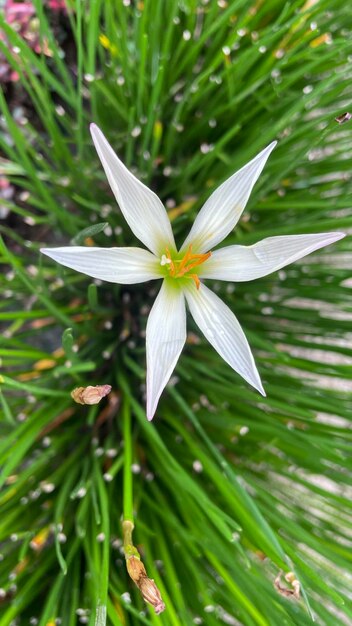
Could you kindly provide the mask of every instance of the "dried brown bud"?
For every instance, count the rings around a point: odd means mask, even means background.
[[[300,597],[300,583],[296,578],[294,572],[289,572],[285,575],[285,579],[287,583],[289,583],[292,587],[291,589],[286,587],[281,584],[282,571],[280,571],[277,576],[274,582],[275,587],[280,594],[286,597],[293,597],[298,600]]]
[[[98,385],[94,386],[80,387],[76,388],[71,392],[71,396],[75,402],[83,405],[85,404],[90,405],[99,404],[100,400],[111,392],[111,385]]]
[[[342,124],[351,120],[352,116],[352,114],[348,112],[346,112],[335,118],[335,121],[339,123],[340,124]]]
[[[144,565],[137,556],[126,557],[126,564],[129,575],[139,589],[144,600],[148,603],[153,606],[156,614],[159,614],[164,611],[165,605],[162,600],[160,592],[153,579],[148,578]]]

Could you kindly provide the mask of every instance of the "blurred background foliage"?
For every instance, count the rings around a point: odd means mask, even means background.
[[[159,194],[169,211],[179,244],[209,192],[276,137],[279,142],[254,190],[240,224],[226,242],[249,244],[269,235],[351,230],[351,123],[334,120],[351,108],[352,13],[346,1],[150,0],[38,0],[19,2],[5,0],[2,4],[0,44],[0,159],[1,303],[1,412],[0,626],[16,625],[133,624],[268,626],[317,623],[322,625],[351,624],[351,374],[352,352],[351,246],[350,237],[254,284],[214,285],[238,316],[251,344],[268,395],[264,400],[238,377],[191,327],[186,347],[152,424],[146,422],[144,409],[145,323],[157,287],[101,284],[40,257],[39,246],[64,244],[129,245],[135,241],[113,199],[87,130],[91,121],[98,123],[123,161]],[[121,517],[125,497],[133,498],[137,546],[167,605],[161,616],[146,608],[126,572],[121,546]],[[98,405],[90,407],[73,404],[71,389],[89,384],[112,384],[112,393]],[[302,585],[299,599],[283,576],[291,570]]]

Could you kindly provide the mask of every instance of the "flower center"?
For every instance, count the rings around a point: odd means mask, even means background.
[[[162,255],[160,265],[165,266],[170,277],[175,278],[186,278],[193,279],[198,290],[200,286],[200,281],[197,273],[191,271],[196,267],[199,266],[211,256],[211,252],[203,254],[192,254],[192,243],[183,257],[176,259],[172,257],[168,248],[165,249],[165,254]]]

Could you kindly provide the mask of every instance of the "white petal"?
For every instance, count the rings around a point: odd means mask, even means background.
[[[167,246],[175,249],[175,243],[169,219],[166,211],[158,196],[137,179],[125,166],[119,159],[100,130],[95,124],[91,124],[91,132],[94,143],[107,177],[112,190],[123,214],[127,222],[137,238],[145,244],[154,254],[161,256]]]
[[[151,311],[148,319],[146,333],[147,367],[147,417],[149,421],[153,418],[160,396],[174,369],[186,340],[186,314],[184,296],[182,291],[170,286],[165,280]]]
[[[132,284],[144,282],[162,277],[160,262],[153,254],[146,250],[134,247],[124,248],[105,248],[82,246],[73,246],[69,247],[44,248],[40,251],[57,262],[65,266],[92,277],[113,283],[128,284]]]
[[[262,151],[252,160],[229,178],[213,192],[200,211],[187,238],[182,246],[181,251],[187,249],[189,245],[193,244],[193,250],[201,253],[209,251],[230,233],[238,221],[245,207],[253,187],[261,173],[270,154],[277,142],[274,141]]]
[[[187,302],[194,320],[210,343],[226,362],[249,383],[265,396],[264,390],[248,342],[238,321],[227,305],[214,293],[202,283],[198,291],[194,285],[185,290]]]
[[[269,237],[249,247],[237,245],[230,246],[214,251],[209,259],[201,265],[199,275],[203,278],[211,278],[236,282],[253,280],[267,275],[305,256],[318,249],[333,243],[344,237],[344,233],[326,233]]]

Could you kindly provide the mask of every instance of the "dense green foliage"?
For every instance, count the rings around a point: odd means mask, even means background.
[[[252,626],[305,625],[315,616],[318,625],[351,624],[352,610],[347,600],[351,559],[351,325],[350,237],[260,281],[217,287],[226,303],[236,312],[252,346],[268,397],[263,399],[234,373],[201,337],[191,334],[170,386],[165,390],[154,421],[147,424],[144,407],[145,323],[156,289],[154,284],[123,287],[95,282],[39,256],[40,246],[87,242],[87,236],[103,247],[135,242],[113,199],[87,129],[90,121],[98,123],[121,158],[158,193],[169,209],[179,244],[210,191],[276,137],[279,142],[251,196],[242,221],[225,243],[252,243],[270,235],[351,229],[351,122],[339,125],[334,118],[348,108],[351,95],[352,15],[345,1],[321,2],[152,0],[131,3],[114,0],[70,1],[62,42],[57,41],[50,12],[35,0],[41,41],[46,41],[52,56],[35,53],[11,25],[1,24],[7,40],[0,41],[1,50],[20,78],[0,96],[2,169],[16,190],[14,198],[1,201],[11,212],[0,221],[2,274],[0,314],[2,366],[1,515],[0,626],[37,624],[105,624],[105,605],[108,625],[157,624],[168,626],[230,624]],[[127,574],[121,550],[121,515],[133,493],[135,538],[149,574],[156,580],[167,607],[160,617],[145,606]],[[75,386],[111,383],[114,392],[97,407],[74,405],[70,393]],[[273,585],[279,570],[294,571],[302,586],[300,600],[284,597]]]

